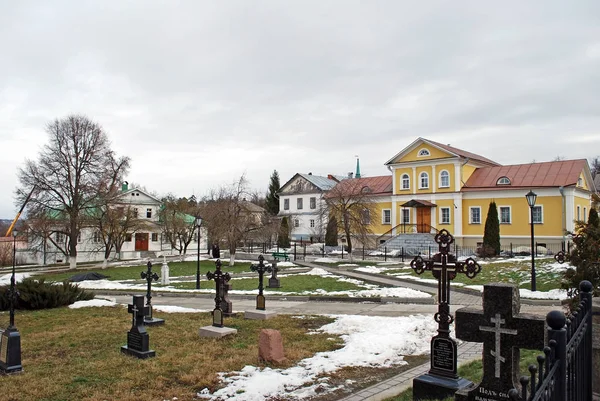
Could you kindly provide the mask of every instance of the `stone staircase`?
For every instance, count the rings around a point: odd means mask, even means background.
[[[386,248],[388,252],[395,250],[399,251],[403,248],[406,255],[428,254],[429,250],[431,249],[432,254],[438,251],[438,245],[434,240],[435,235],[427,233],[409,233],[405,234],[400,234],[387,240],[387,241],[379,246],[379,250]]]

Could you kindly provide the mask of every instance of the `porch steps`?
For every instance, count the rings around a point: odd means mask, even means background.
[[[414,255],[421,253],[421,254],[428,253],[430,248],[432,253],[438,252],[438,245],[434,240],[435,235],[427,233],[407,233],[405,234],[399,234],[389,239],[384,243],[379,246],[379,249],[387,248],[388,252],[391,250],[401,250],[403,247],[405,254]]]

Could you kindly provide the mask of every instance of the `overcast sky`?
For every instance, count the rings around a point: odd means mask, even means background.
[[[14,191],[18,184],[16,173],[27,158],[35,159],[46,140],[45,123],[72,113],[84,113],[106,128],[115,151],[133,159],[128,181],[140,184],[160,195],[201,196],[220,185],[230,183],[245,173],[252,189],[266,191],[271,171],[279,170],[282,185],[296,172],[345,174],[355,168],[355,155],[359,155],[363,176],[390,174],[382,164],[420,136],[474,152],[506,165],[557,158],[592,158],[600,153],[600,1],[421,1],[274,1],[24,1],[0,0],[0,145],[3,149],[0,167],[0,218],[13,218],[15,213]]]

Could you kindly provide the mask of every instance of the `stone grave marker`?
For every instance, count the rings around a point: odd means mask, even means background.
[[[155,351],[149,349],[149,336],[143,323],[144,317],[148,312],[148,306],[144,306],[144,295],[134,295],[132,304],[128,304],[128,313],[132,313],[132,326],[127,335],[127,345],[121,347],[121,352],[142,359],[153,357],[156,355]]]
[[[529,349],[544,350],[546,330],[544,317],[519,313],[520,309],[519,291],[515,285],[498,283],[484,285],[483,300],[483,310],[463,308],[456,311],[456,337],[462,340],[483,343],[483,379],[478,385],[472,384],[468,387],[457,391],[455,397],[456,401],[486,401],[509,400],[508,391],[513,388],[520,389],[519,379],[518,381],[520,348]]]
[[[147,311],[147,315],[144,316],[143,323],[144,325],[149,326],[161,325],[165,323],[164,319],[157,318],[153,317],[153,312],[151,303],[152,295],[151,288],[152,290],[152,281],[156,281],[159,279],[158,275],[154,272],[152,272],[152,263],[148,260],[147,267],[147,272],[141,272],[141,278],[147,280],[147,291],[146,296],[147,300],[146,305],[148,307]]]
[[[413,380],[413,400],[430,399],[442,399],[452,396],[458,389],[468,386],[471,382],[457,375],[457,343],[450,335],[450,324],[455,320],[450,313],[450,283],[460,272],[470,278],[475,277],[481,270],[479,264],[471,258],[459,262],[454,255],[450,253],[451,245],[454,241],[453,237],[447,230],[443,229],[434,237],[439,246],[439,251],[429,260],[425,260],[420,256],[415,257],[411,263],[411,267],[418,275],[430,270],[438,282],[438,312],[433,316],[438,325],[438,334],[431,339],[430,352],[430,370],[426,374],[419,376]]]
[[[169,268],[167,261],[166,260],[166,256],[163,255],[163,262],[161,268],[161,284],[164,285],[170,285]]]
[[[267,362],[282,363],[286,362],[287,360],[284,355],[282,337],[280,331],[272,329],[262,329],[259,334],[259,360]]]
[[[266,266],[264,263],[264,259],[263,255],[259,255],[258,259],[259,261],[258,265],[251,264],[250,268],[253,271],[258,272],[259,276],[259,285],[258,287],[259,293],[256,298],[256,310],[252,311],[245,311],[244,316],[247,319],[262,320],[271,318],[278,315],[274,312],[270,312],[266,311],[266,302],[265,297],[263,293],[264,288],[263,283],[263,279],[264,273],[273,271],[272,270],[271,266]]]
[[[221,307],[223,297],[222,292],[224,290],[224,286],[231,278],[228,272],[223,273],[221,269],[222,264],[219,258],[215,262],[216,269],[214,273],[210,272],[207,272],[206,277],[210,280],[215,280],[215,307],[212,313],[213,322],[211,326],[204,326],[199,329],[199,335],[202,337],[222,337],[231,334],[237,333],[237,329],[224,327],[223,316],[225,316]]]
[[[268,288],[280,288],[280,280],[277,276],[278,270],[279,270],[277,265],[279,261],[275,260],[274,259],[271,263],[272,274],[268,282]]]

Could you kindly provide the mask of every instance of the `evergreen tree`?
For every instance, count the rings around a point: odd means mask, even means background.
[[[332,217],[329,220],[326,228],[325,243],[326,246],[338,246],[338,230],[336,218]]]
[[[500,254],[500,230],[497,207],[495,201],[490,202],[488,213],[486,218],[483,241],[482,256],[486,257],[491,256],[496,256]]]
[[[278,193],[280,189],[280,183],[279,176],[277,170],[274,170],[270,178],[269,188],[268,192],[266,196],[266,210],[272,215],[277,215],[279,212],[279,197]]]
[[[287,217],[283,217],[281,223],[280,230],[277,243],[280,248],[289,248],[290,246],[289,228],[288,221]]]

